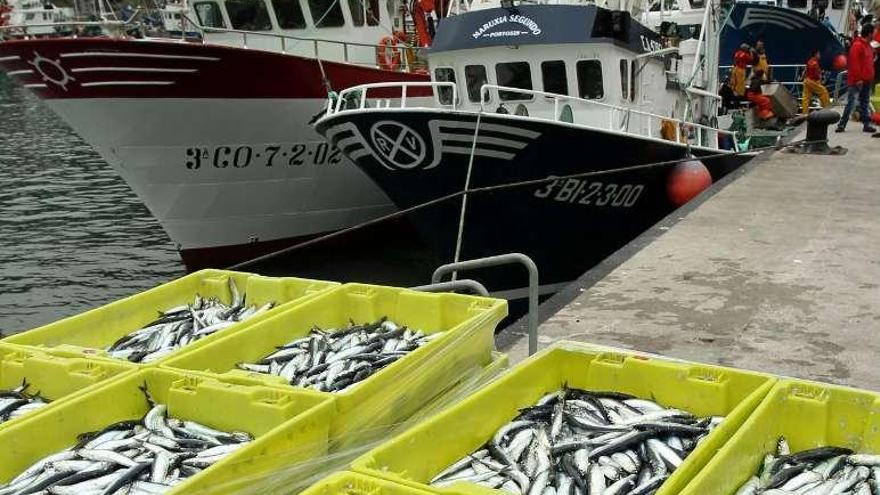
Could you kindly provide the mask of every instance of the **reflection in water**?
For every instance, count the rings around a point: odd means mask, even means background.
[[[138,292],[183,274],[184,269],[169,239],[131,190],[89,146],[36,98],[0,74],[0,331],[7,334],[41,325]]]

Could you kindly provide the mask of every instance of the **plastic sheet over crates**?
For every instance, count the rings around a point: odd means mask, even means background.
[[[387,429],[412,416],[434,401],[460,387],[462,382],[484,374],[493,361],[494,332],[498,323],[507,313],[507,305],[503,300],[454,294],[436,294],[389,287],[359,284],[348,284],[275,315],[246,329],[182,354],[164,364],[167,368],[206,373],[234,383],[273,386],[285,389],[300,389],[279,376],[238,369],[237,364],[256,362],[293,340],[307,335],[315,327],[328,331],[342,331],[352,322],[359,324],[370,323],[386,318],[398,325],[436,337],[343,391],[321,393],[332,400],[336,408],[331,424],[332,449],[338,450],[370,442],[373,438],[387,438]]]
[[[781,380],[750,417],[685,489],[681,495],[732,495],[752,476],[758,472],[766,454],[775,454],[778,440],[784,436],[793,453],[822,446],[846,447],[860,453],[880,453],[880,394],[872,392],[813,382],[794,380]]]
[[[507,355],[494,353],[492,362],[482,368],[462,370],[454,380],[455,384],[420,407],[415,413],[392,424],[373,425],[364,431],[352,431],[347,437],[328,442],[329,449],[320,453],[316,448],[309,458],[304,457],[301,443],[288,441],[288,449],[273,450],[270,455],[277,460],[270,465],[255,466],[247,456],[241,455],[227,463],[223,469],[235,469],[236,477],[223,480],[212,479],[210,485],[201,482],[197,487],[189,487],[185,493],[235,495],[294,494],[321,482],[324,478],[348,469],[354,459],[442,411],[457,404],[497,378],[507,367]],[[413,491],[386,480],[381,480],[366,484],[356,484],[357,490],[371,488],[363,494],[378,495],[419,495],[419,490]],[[320,411],[320,417],[325,421],[328,429],[336,410],[331,406]],[[274,388],[255,385],[237,385],[241,387]],[[218,405],[213,411],[223,411],[226,405]],[[325,396],[315,392],[307,392],[311,395]],[[428,359],[425,365],[430,366],[433,360]],[[336,488],[347,485],[331,484]],[[359,479],[370,479],[360,474]],[[353,490],[352,495],[362,493]],[[327,493],[349,493],[344,491]],[[208,380],[215,380],[203,375]]]
[[[549,349],[520,364],[476,393],[355,460],[351,465],[354,471],[419,489],[448,494],[503,493],[465,482],[457,482],[441,489],[427,484],[439,473],[463,457],[481,448],[495,433],[498,428],[516,417],[520,409],[533,405],[544,395],[566,386],[588,390],[621,392],[653,400],[664,406],[685,410],[700,416],[725,416],[725,418],[684,461],[656,492],[660,495],[678,494],[755,409],[775,382],[771,376],[721,367],[670,360],[619,351],[567,343],[563,343]]]
[[[33,347],[53,354],[111,360],[115,362],[128,362],[107,356],[106,349],[119,339],[155,320],[159,312],[178,306],[192,303],[196,295],[206,298],[214,297],[226,304],[231,303],[232,296],[228,284],[229,277],[233,279],[239,291],[246,294],[246,304],[261,306],[272,301],[277,305],[267,312],[240,322],[193,342],[163,358],[147,364],[131,364],[140,367],[152,366],[183,351],[203,345],[220,336],[235,333],[276,313],[339,286],[339,283],[296,278],[284,278],[266,277],[247,273],[222,270],[202,270],[157,287],[86,312],[34,329],[6,337],[3,342]]]
[[[385,480],[351,472],[340,472],[329,476],[325,479],[320,481],[305,491],[300,495],[432,495],[430,492],[402,485]]]
[[[143,389],[147,390],[156,402],[167,405],[168,415],[179,419],[196,421],[209,427],[228,432],[241,431],[253,436],[254,440],[200,473],[173,487],[167,494],[235,493],[252,485],[252,478],[259,474],[326,456],[328,451],[329,419],[332,413],[332,404],[319,394],[303,391],[285,391],[267,387],[234,385],[204,377],[157,369],[149,369],[127,374],[107,384],[59,404],[49,411],[23,419],[0,432],[0,483],[6,483],[30,466],[44,457],[75,445],[82,434],[100,430],[119,421],[141,420],[150,408]],[[264,486],[254,493],[279,493],[296,491],[296,485],[279,487]]]

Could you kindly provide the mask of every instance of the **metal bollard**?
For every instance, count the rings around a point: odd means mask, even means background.
[[[833,155],[840,155],[845,153],[846,149],[839,146],[831,147],[828,144],[828,128],[838,122],[841,116],[837,111],[826,109],[812,112],[807,118],[807,125],[806,136],[804,142],[788,150],[792,152],[806,154]]]

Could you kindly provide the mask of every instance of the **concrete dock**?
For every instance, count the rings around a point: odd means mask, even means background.
[[[539,327],[540,348],[559,340],[572,340],[632,349],[674,357],[880,390],[880,140],[861,132],[861,126],[853,123],[845,134],[830,134],[830,144],[849,148],[844,156],[801,155],[783,152],[765,153],[659,224],[542,307],[553,312]],[[527,356],[527,340],[519,329],[500,335],[499,347],[516,362]]]

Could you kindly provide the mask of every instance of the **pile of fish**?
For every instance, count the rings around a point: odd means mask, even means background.
[[[32,465],[6,485],[0,485],[0,495],[25,494],[80,495],[92,494],[123,495],[163,493],[179,483],[209,467],[252,440],[250,434],[239,432],[229,433],[215,430],[199,423],[166,417],[167,406],[155,403],[142,421],[125,421],[113,424],[100,431],[82,435],[75,446],[44,458]]]
[[[351,322],[347,328],[324,330],[316,327],[306,336],[282,346],[256,363],[239,363],[237,367],[249,371],[280,376],[292,385],[328,392],[342,392],[355,385],[419,347],[440,336],[442,332],[427,334],[398,325],[384,317],[377,322],[361,325]]]
[[[723,418],[719,417],[699,418],[685,411],[665,408],[654,402],[615,392],[592,392],[568,387],[542,397],[536,405],[521,410],[513,421],[501,427],[481,449],[459,460],[432,480],[432,486],[443,487],[459,481],[469,482],[517,494],[542,495],[645,495],[655,493],[682,461]]]
[[[788,495],[792,494],[815,495],[880,495],[880,455],[855,454],[850,449],[838,447],[821,447],[792,454],[785,438],[779,438],[776,455],[769,454],[765,456],[759,475],[754,476],[737,491],[737,495]]]
[[[111,357],[128,360],[132,362],[147,363],[163,357],[184,346],[251,317],[264,313],[273,307],[274,303],[270,302],[259,308],[255,305],[245,306],[246,295],[239,292],[231,276],[227,281],[231,293],[232,305],[226,305],[216,298],[204,298],[196,295],[193,303],[172,308],[160,313],[159,318],[149,323],[140,329],[124,336],[111,345],[107,350]]]
[[[11,390],[0,391],[0,424],[27,414],[47,405],[49,401],[41,397],[38,392],[31,394],[26,393],[30,385],[24,380],[21,386]]]

